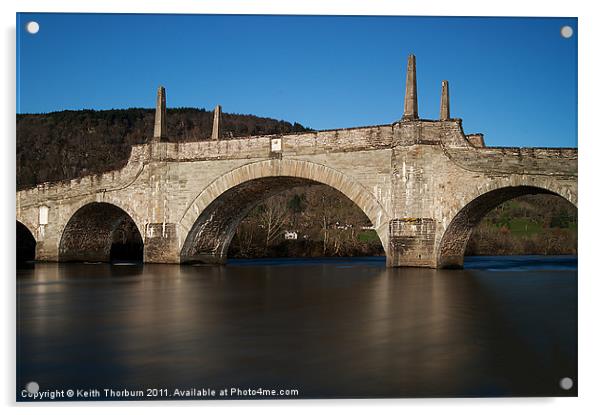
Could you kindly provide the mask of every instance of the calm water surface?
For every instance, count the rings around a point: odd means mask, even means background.
[[[577,261],[575,257],[527,257],[467,257],[466,270],[386,269],[382,258],[297,260],[293,259],[232,261],[225,267],[205,266],[76,264],[40,264],[17,271],[17,399],[26,382],[37,381],[41,389],[82,388],[257,388],[298,389],[300,398],[338,397],[531,396],[575,396],[577,392]],[[576,380],[574,388],[567,392],[559,387],[559,379],[566,377]]]

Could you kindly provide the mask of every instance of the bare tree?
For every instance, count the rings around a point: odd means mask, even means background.
[[[265,248],[267,249],[274,240],[279,236],[280,236],[284,226],[289,221],[289,213],[285,198],[281,196],[275,196],[268,199],[258,208],[259,212],[258,217],[259,226],[263,228],[265,232]]]
[[[370,226],[370,221],[362,211],[350,200],[336,190],[324,185],[314,185],[306,187],[290,189],[268,199],[251,211],[241,223],[232,244],[234,252],[245,257],[271,255],[332,256],[339,256],[365,254],[370,255],[381,252],[380,240],[369,234],[375,232],[363,229]],[[283,237],[285,230],[297,231],[299,237],[299,241],[285,241]]]
[[[247,257],[252,256],[254,249],[253,249],[256,245],[255,237],[257,228],[255,223],[251,223],[247,221],[244,221],[239,224],[232,242],[232,244],[242,257]]]

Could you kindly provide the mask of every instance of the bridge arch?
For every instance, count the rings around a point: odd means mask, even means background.
[[[225,263],[229,244],[241,220],[258,204],[282,191],[293,187],[311,184],[322,184],[330,186],[341,193],[357,205],[373,224],[385,251],[388,251],[388,237],[387,230],[389,219],[387,212],[370,190],[351,178],[338,171],[320,164],[298,160],[289,160],[274,159],[247,164],[235,169],[221,176],[201,191],[186,211],[179,223],[182,234],[187,235],[180,252],[180,262],[185,263],[194,262]]]
[[[438,245],[437,256],[437,268],[462,268],[464,263],[464,255],[468,242],[473,231],[486,214],[499,205],[507,201],[524,195],[547,194],[562,197],[577,207],[576,192],[567,187],[561,186],[554,180],[547,180],[543,181],[532,181],[524,184],[516,183],[501,183],[493,181],[461,200],[459,207],[450,215],[451,220],[445,229]]]
[[[129,250],[131,255],[129,259],[142,260],[143,250],[143,243],[142,234],[136,222],[126,210],[114,203],[102,202],[90,202],[82,205],[71,215],[63,230],[59,245],[59,261],[78,261],[107,262],[113,259],[126,259],[120,257]]]
[[[22,263],[35,260],[36,240],[34,235],[35,233],[24,223],[18,220],[16,222],[16,257],[17,263]]]

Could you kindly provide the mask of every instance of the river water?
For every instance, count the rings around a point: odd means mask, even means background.
[[[109,264],[39,264],[17,271],[17,399],[22,400],[21,390],[28,381],[38,382],[41,390],[68,389],[159,390],[156,398],[173,399],[173,389],[297,389],[299,398],[485,396],[576,396],[577,388],[577,257],[467,257],[465,270],[387,269],[383,258],[246,260],[230,261],[227,266],[197,266]],[[574,386],[567,392],[558,383],[565,377],[573,378]]]

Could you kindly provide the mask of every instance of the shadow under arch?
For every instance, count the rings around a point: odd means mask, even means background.
[[[17,220],[16,223],[16,260],[18,264],[21,264],[35,260],[36,241],[33,233],[26,225],[21,222]]]
[[[463,268],[464,262],[464,254],[469,240],[473,230],[479,223],[487,213],[499,205],[514,198],[526,195],[546,194],[560,197],[568,201],[577,208],[574,202],[559,193],[540,187],[524,185],[526,186],[509,186],[497,188],[486,192],[476,197],[463,207],[453,218],[447,227],[439,244],[437,260],[437,268]]]
[[[71,217],[64,228],[59,246],[59,261],[68,262],[106,262],[125,259],[139,261],[143,260],[143,240],[137,225],[128,213],[118,206],[104,202],[91,202],[79,208]]]
[[[222,264],[226,262],[229,245],[240,222],[256,206],[267,199],[285,190],[295,187],[309,185],[328,185],[352,201],[366,216],[374,226],[384,250],[387,254],[386,226],[389,220],[385,210],[375,198],[370,191],[338,171],[315,163],[293,160],[270,160],[245,165],[222,176],[202,191],[184,215],[180,223],[187,236],[180,252],[180,263],[207,263]]]

